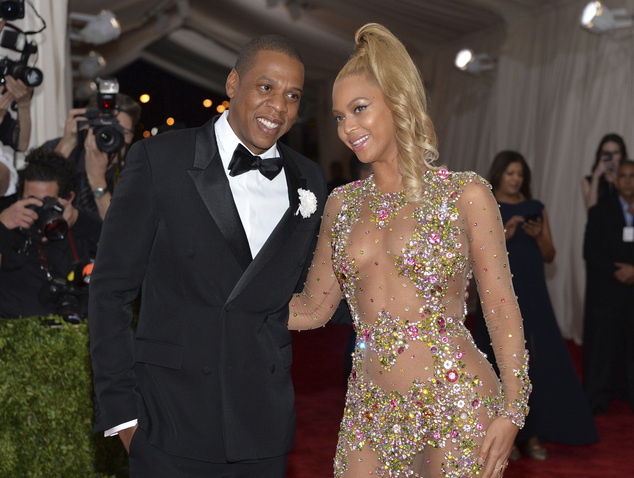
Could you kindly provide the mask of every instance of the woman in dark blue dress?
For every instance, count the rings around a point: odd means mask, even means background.
[[[530,190],[530,169],[521,154],[513,151],[504,151],[497,154],[491,167],[488,178],[500,207],[501,216],[505,226],[505,235],[515,291],[524,322],[524,332],[531,359],[529,375],[533,384],[533,391],[529,401],[530,411],[524,428],[519,432],[516,442],[530,458],[545,460],[548,455],[541,442],[555,442],[573,445],[592,443],[599,439],[592,414],[577,374],[558,326],[550,300],[545,280],[544,263],[551,263],[555,255],[547,213],[542,203],[532,198]],[[482,315],[479,314],[475,341],[481,349],[492,353]],[[513,454],[517,460],[521,455],[517,446]]]

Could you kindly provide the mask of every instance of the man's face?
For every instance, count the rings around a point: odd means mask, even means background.
[[[626,201],[631,202],[634,200],[634,165],[630,164],[622,164],[618,170],[616,179],[614,184],[616,188],[619,193]]]
[[[246,147],[256,154],[261,154],[272,147],[293,125],[297,115],[304,81],[304,69],[301,62],[282,53],[262,50],[258,53],[254,63],[241,77],[234,68],[229,75],[226,84],[226,91],[230,101],[228,121],[233,130]]]
[[[56,181],[25,181],[24,184],[23,194],[23,198],[34,197],[43,200],[46,196],[51,197],[58,198],[59,191],[59,187]]]

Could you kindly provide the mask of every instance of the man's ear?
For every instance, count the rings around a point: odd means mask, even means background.
[[[73,203],[74,199],[75,199],[76,195],[74,191],[70,191],[69,197],[67,198],[69,202],[69,203]]]
[[[239,76],[236,68],[232,69],[227,78],[225,86],[227,96],[231,99],[233,98],[237,89],[239,85]]]

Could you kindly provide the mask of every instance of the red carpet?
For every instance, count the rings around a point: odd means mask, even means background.
[[[350,329],[345,326],[329,325],[316,331],[293,332],[293,344],[294,354],[293,375],[295,384],[298,428],[294,448],[290,455],[287,478],[326,478],[332,476],[332,460],[336,446],[339,423],[343,409],[345,382],[344,373],[345,351]],[[607,413],[595,418],[601,439],[599,443],[578,447],[549,443],[544,444],[550,455],[548,461],[540,462],[523,457],[520,461],[510,463],[504,478],[552,477],[601,478],[634,477],[634,414],[625,402],[613,401]],[[569,343],[569,349],[576,365],[581,368],[581,352],[579,347]]]

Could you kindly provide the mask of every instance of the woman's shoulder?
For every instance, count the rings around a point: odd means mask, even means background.
[[[488,181],[474,171],[452,171],[442,167],[435,170],[428,170],[425,176],[425,181],[433,187],[437,188],[454,199],[457,199],[465,194],[472,195],[491,194],[491,187]]]
[[[364,194],[365,190],[369,185],[370,178],[362,180],[356,180],[337,187],[330,192],[329,197],[333,198],[337,198],[344,199]]]
[[[445,167],[441,167],[437,169],[431,169],[426,172],[425,177],[427,179],[436,182],[441,182],[445,184],[466,184],[470,183],[479,184],[483,184],[488,187],[490,187],[488,181],[474,171],[456,171],[450,170]]]
[[[329,212],[340,211],[344,209],[348,210],[360,204],[361,198],[365,195],[370,184],[371,178],[363,180],[356,180],[334,188],[329,194],[326,207]]]
[[[529,206],[533,209],[537,209],[541,210],[545,208],[544,204],[539,200],[532,198],[527,200],[523,202],[528,206]]]

